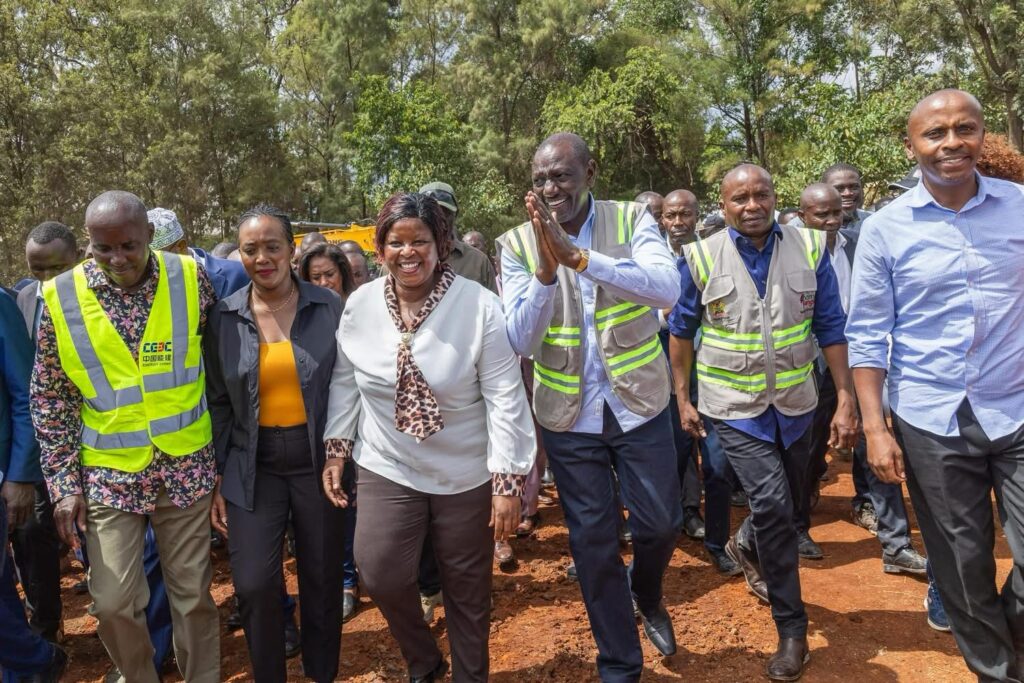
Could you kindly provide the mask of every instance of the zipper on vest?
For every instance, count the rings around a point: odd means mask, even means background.
[[[765,299],[758,298],[761,318],[761,329],[765,353],[766,390],[770,406],[774,405],[776,380],[775,363],[775,351],[772,333],[772,321],[769,315],[769,302]]]

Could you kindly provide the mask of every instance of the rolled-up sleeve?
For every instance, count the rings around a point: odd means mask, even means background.
[[[679,275],[676,266],[676,259],[669,250],[652,216],[645,211],[636,227],[631,242],[631,258],[614,258],[594,251],[590,252],[589,265],[580,275],[600,285],[613,295],[631,302],[659,309],[672,307],[679,297],[680,291]]]
[[[845,330],[849,346],[849,363],[851,368],[858,367],[888,368],[888,338],[895,324],[895,309],[892,273],[892,257],[886,253],[885,243],[874,222],[870,217],[863,226],[854,260],[850,301],[850,309]]]
[[[502,298],[506,317],[507,337],[516,353],[530,358],[536,352],[553,315],[555,297],[557,293],[557,282],[545,286],[519,262],[507,248],[501,254],[502,286]]]
[[[484,312],[481,349],[477,363],[477,369],[481,393],[486,405],[488,442],[487,455],[488,470],[495,476],[495,481],[517,481],[529,473],[536,458],[536,434],[522,379],[520,363],[510,343],[503,313],[497,299],[489,299]],[[512,491],[521,488],[521,483],[508,490],[511,495],[518,495]]]

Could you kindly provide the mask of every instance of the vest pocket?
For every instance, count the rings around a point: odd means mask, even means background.
[[[569,364],[569,349],[565,347],[552,345],[544,343],[535,360],[544,366],[552,369],[561,370],[565,370]]]
[[[711,277],[705,286],[702,296],[701,302],[705,307],[711,302],[725,297],[735,290],[735,283],[732,275],[724,274]]]
[[[619,348],[625,350],[639,345],[650,340],[657,331],[657,323],[648,311],[639,317],[622,324],[616,325],[611,328],[612,337]]]
[[[813,317],[816,300],[817,280],[816,273],[808,269],[789,272],[786,276],[787,285],[795,294],[795,301],[799,307],[801,320]]]

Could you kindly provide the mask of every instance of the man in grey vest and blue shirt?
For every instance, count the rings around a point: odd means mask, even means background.
[[[517,353],[534,358],[534,408],[564,511],[580,586],[598,649],[597,666],[602,682],[638,682],[644,663],[635,621],[633,598],[649,640],[666,656],[676,652],[671,620],[662,600],[662,582],[681,523],[680,492],[668,405],[670,388],[668,366],[659,344],[657,310],[673,305],[680,288],[673,259],[652,215],[640,203],[597,201],[590,193],[598,169],[584,141],[574,134],[560,133],[547,138],[538,148],[532,162],[532,190],[525,198],[530,221],[500,236],[503,297],[510,340]],[[618,545],[619,506],[614,487],[617,475],[632,537],[633,560],[628,570],[623,566]]]
[[[669,319],[674,372],[681,421],[685,429],[698,438],[706,433],[700,415],[709,416],[723,448],[749,498],[751,512],[725,550],[742,568],[752,592],[770,602],[779,637],[778,650],[768,663],[766,673],[771,680],[797,680],[808,660],[807,615],[801,598],[793,499],[804,487],[811,442],[811,424],[818,398],[813,370],[820,345],[835,382],[839,402],[831,427],[831,445],[853,447],[857,432],[857,416],[843,328],[846,323],[833,270],[820,232],[780,225],[774,221],[775,191],[770,175],[761,167],[745,163],[731,170],[721,182],[721,203],[728,229],[688,246],[679,267],[682,293]],[[693,339],[700,328],[701,340],[696,356],[699,408],[682,399],[689,394],[689,379],[695,356]]]

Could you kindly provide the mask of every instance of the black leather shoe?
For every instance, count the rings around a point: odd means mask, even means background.
[[[730,505],[734,507],[748,507],[748,498],[745,492],[741,490],[735,491],[730,495]]]
[[[343,622],[346,622],[353,617],[359,605],[358,588],[344,589],[342,602]]]
[[[442,656],[442,658],[436,667],[430,672],[421,676],[414,676],[410,674],[409,679],[410,683],[432,683],[436,681],[442,681],[448,670],[448,663]]]
[[[808,531],[798,532],[798,553],[801,558],[815,560],[820,560],[824,558],[824,554],[821,548],[809,535]]]
[[[292,658],[301,653],[301,636],[294,615],[290,618],[286,618],[284,628],[285,650],[286,658]]]
[[[804,668],[810,657],[806,638],[781,638],[776,652],[771,658],[766,667],[766,673],[769,679],[775,681],[796,681],[801,677]]]
[[[641,610],[640,616],[644,631],[648,639],[662,655],[667,657],[675,654],[677,647],[670,615],[663,604],[659,604],[655,610],[646,616]]]
[[[725,547],[725,553],[732,561],[739,565],[744,575],[745,580],[751,593],[764,602],[769,604],[769,598],[766,585],[760,574],[759,565],[750,553],[739,546],[734,537],[730,538]]]
[[[232,599],[232,609],[225,621],[225,628],[230,632],[242,628],[242,621],[239,608],[238,598],[237,596]]]
[[[700,540],[705,539],[705,524],[699,513],[691,513],[684,518],[683,531],[690,538]]]
[[[737,576],[743,573],[743,568],[723,551],[713,551],[709,550],[708,554],[717,571],[726,576]]]

